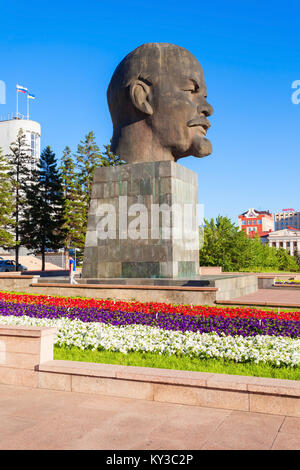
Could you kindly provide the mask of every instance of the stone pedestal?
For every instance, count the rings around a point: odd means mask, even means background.
[[[167,278],[192,277],[199,274],[198,190],[197,174],[176,163],[169,161],[134,163],[113,167],[99,168],[95,171],[87,231],[82,276],[84,278]]]

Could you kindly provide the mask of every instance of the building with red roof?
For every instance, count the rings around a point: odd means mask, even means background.
[[[267,235],[274,230],[274,219],[273,215],[268,211],[260,211],[250,208],[249,210],[243,213],[238,216],[239,222],[239,229],[245,232],[250,239],[256,235],[263,237]]]

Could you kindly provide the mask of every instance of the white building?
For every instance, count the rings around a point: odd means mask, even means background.
[[[26,147],[28,147],[29,153],[33,160],[31,168],[35,167],[40,158],[40,150],[41,128],[40,123],[26,119],[14,118],[12,119],[4,120],[0,120],[0,147],[4,156],[11,153],[10,149],[10,145],[16,141],[19,130],[22,129],[26,137]],[[19,255],[28,255],[28,250],[24,247],[20,247]],[[14,254],[13,251],[8,250],[6,253]],[[1,251],[5,252],[4,250]]]
[[[6,155],[10,153],[10,145],[16,141],[17,136],[20,129],[22,129],[26,137],[26,144],[33,159],[38,163],[40,156],[40,147],[41,131],[41,127],[39,123],[35,121],[24,119],[17,119],[12,119],[0,121],[0,146],[2,149],[3,155]]]
[[[268,235],[268,241],[270,247],[280,248],[281,247],[287,250],[291,256],[298,254],[300,257],[300,230],[286,229],[282,229],[284,230],[280,230],[272,232]]]

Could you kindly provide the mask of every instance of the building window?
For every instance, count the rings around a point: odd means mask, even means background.
[[[31,154],[33,158],[38,158],[38,153],[39,151],[38,146],[38,142],[39,136],[37,134],[33,133],[31,133]]]

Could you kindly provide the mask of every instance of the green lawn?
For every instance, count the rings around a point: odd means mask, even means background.
[[[195,358],[171,356],[165,356],[154,353],[139,353],[135,352],[124,354],[119,352],[82,350],[74,347],[70,348],[54,346],[54,359],[59,360],[81,361],[86,362],[113,364],[132,366],[159,368],[195,371],[240,375],[296,380],[300,380],[300,367],[293,368],[285,367],[276,367],[265,364],[257,364],[247,363],[243,364],[234,362],[214,359],[202,360]]]

